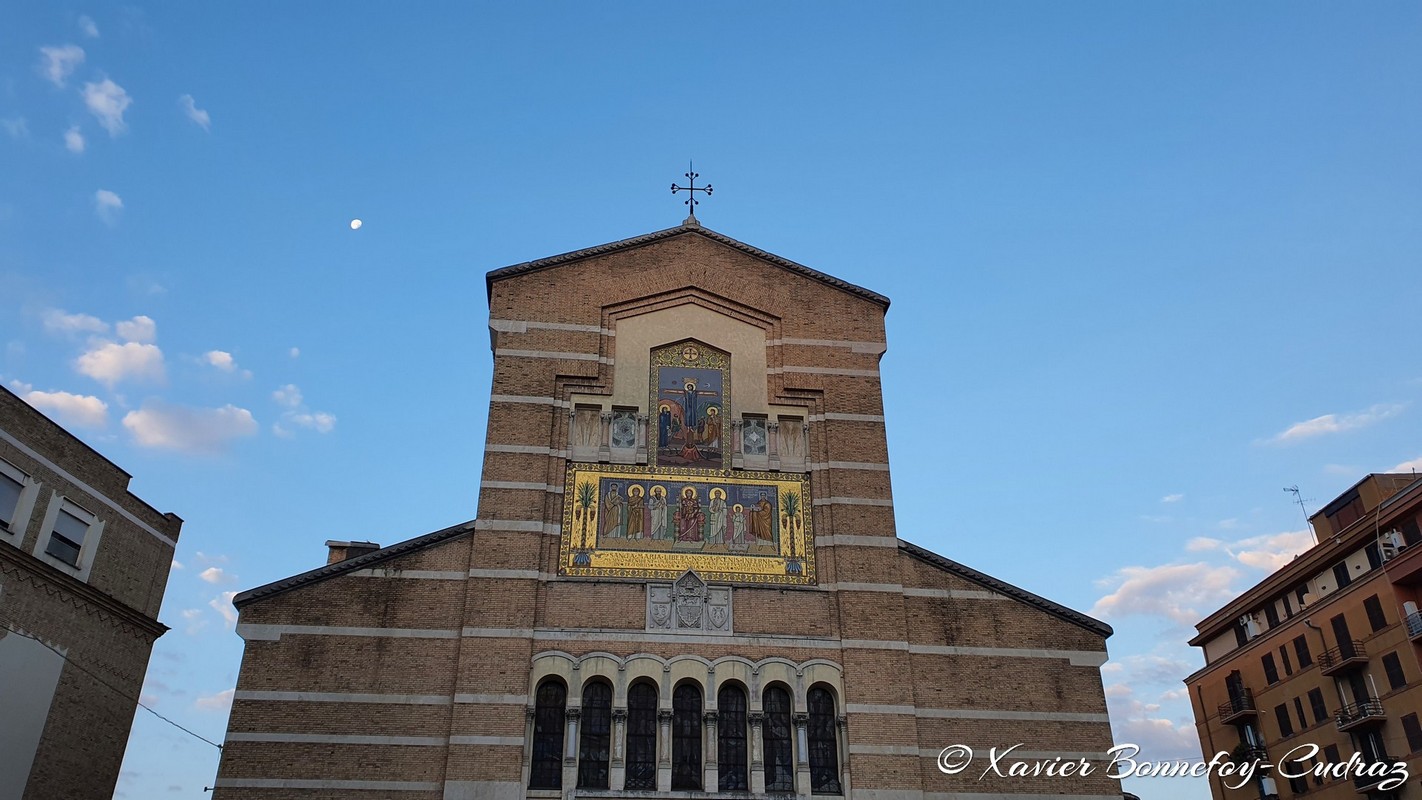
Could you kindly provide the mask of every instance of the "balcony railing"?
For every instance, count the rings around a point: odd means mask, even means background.
[[[1255,716],[1257,712],[1253,695],[1251,689],[1244,689],[1240,694],[1231,697],[1230,700],[1220,705],[1218,711],[1221,722],[1227,724],[1239,719]]]
[[[1413,613],[1406,616],[1406,624],[1408,635],[1410,640],[1415,641],[1422,638],[1422,613]]]
[[[1359,774],[1353,778],[1353,783],[1356,791],[1361,794],[1366,794],[1376,789],[1379,784],[1391,777],[1391,769],[1387,769],[1380,775]],[[1385,763],[1388,767],[1392,767],[1392,762],[1387,760],[1388,756],[1383,754],[1379,763]]]
[[[1336,711],[1335,716],[1337,727],[1341,733],[1372,724],[1380,724],[1385,718],[1385,713],[1381,702],[1376,699],[1369,699],[1364,702],[1346,705]]]
[[[1367,663],[1368,657],[1364,646],[1360,640],[1346,640],[1337,647],[1323,651],[1318,657],[1321,673],[1325,676],[1330,676]]]

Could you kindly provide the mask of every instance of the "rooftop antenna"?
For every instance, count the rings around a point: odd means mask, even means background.
[[[1294,496],[1294,502],[1298,504],[1316,544],[1318,543],[1317,535],[1311,524],[1305,503],[1305,500],[1301,497],[1301,493],[1297,484],[1289,487],[1284,487],[1283,491],[1290,493]]]

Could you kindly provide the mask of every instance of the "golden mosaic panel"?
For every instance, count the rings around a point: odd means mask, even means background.
[[[572,463],[567,469],[558,574],[579,577],[673,579],[691,568],[708,581],[779,584],[811,584],[815,583],[813,537],[808,476],[798,474]]]

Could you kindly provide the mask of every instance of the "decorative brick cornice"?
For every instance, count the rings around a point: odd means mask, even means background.
[[[170,629],[158,621],[19,549],[0,544],[0,572],[17,580],[23,581],[78,610],[105,621],[151,643]]]
[[[701,236],[746,254],[878,304],[887,309],[891,301],[887,297],[739,241],[701,226],[683,225],[622,240],[497,269],[486,274],[486,288],[491,298],[493,284],[498,280],[550,268],[577,261],[636,248],[681,235]]]

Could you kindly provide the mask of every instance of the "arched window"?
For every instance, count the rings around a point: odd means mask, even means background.
[[[747,700],[745,691],[738,685],[726,684],[717,692],[718,722],[717,728],[718,782],[720,791],[744,791],[748,789],[747,769],[748,765],[747,746]]]
[[[649,683],[635,683],[628,691],[628,712],[627,716],[625,789],[656,789],[657,707],[658,700],[656,687]]]
[[[764,758],[766,791],[794,791],[794,775],[790,694],[781,686],[771,686],[763,693],[764,724],[763,735],[765,751]]]
[[[554,678],[541,683],[536,691],[532,756],[529,789],[560,789],[561,785],[565,724],[566,690],[562,683]]]
[[[582,716],[579,753],[578,788],[599,789],[609,789],[609,770],[611,731],[611,707],[612,691],[610,685],[601,681],[590,681],[584,688],[582,702]]]
[[[838,765],[838,748],[836,736],[837,718],[834,699],[830,692],[818,686],[811,689],[807,696],[808,712],[808,755],[812,792],[816,794],[842,794]]]
[[[685,683],[675,688],[673,695],[672,790],[700,790],[702,782],[702,694],[699,687],[690,683]]]

